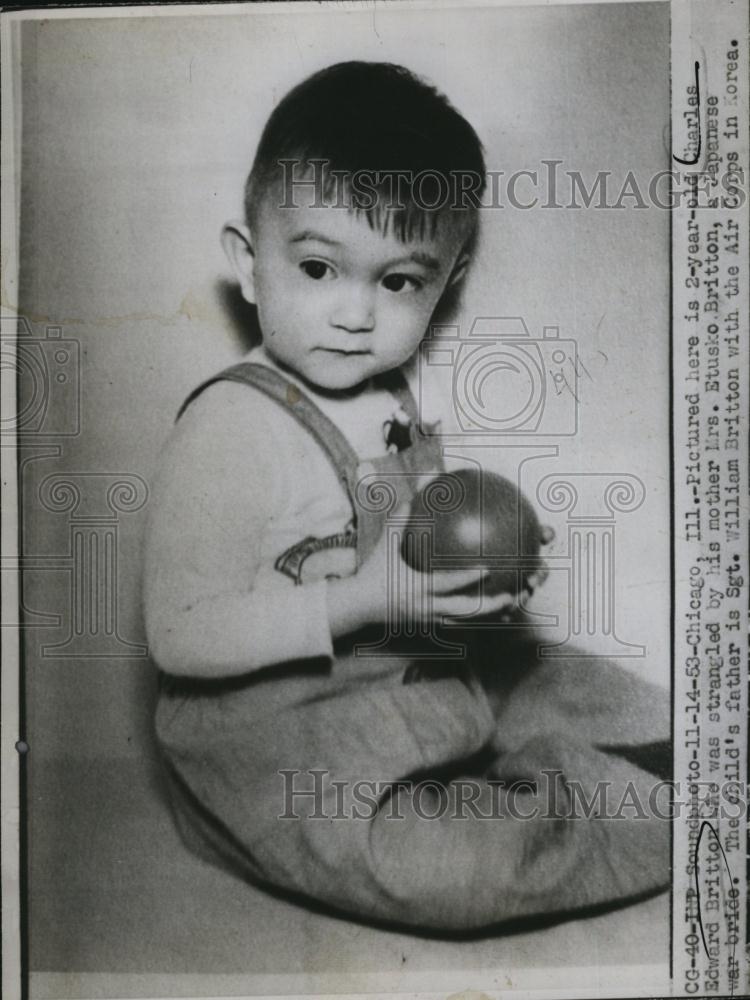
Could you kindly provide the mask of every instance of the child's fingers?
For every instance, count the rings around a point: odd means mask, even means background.
[[[499,613],[503,621],[503,614],[509,614],[518,602],[513,595],[505,593],[491,596],[483,595],[480,602],[479,594],[468,595],[460,594],[444,595],[433,598],[433,612],[438,615],[453,617],[468,616],[486,616]]]
[[[543,525],[541,528],[541,540],[542,544],[546,545],[551,543],[555,538],[555,532],[553,527],[549,525]]]
[[[430,589],[434,595],[449,595],[469,587],[473,587],[478,590],[480,582],[489,573],[487,569],[470,568],[464,569],[434,571],[431,575]]]
[[[540,586],[545,582],[549,575],[549,569],[547,563],[542,561],[538,569],[537,569],[527,577],[526,584],[526,588],[532,595],[536,588]]]
[[[505,612],[509,612],[515,608],[519,602],[519,596],[506,593],[502,593],[495,595],[483,596],[481,608],[481,614],[486,615]]]
[[[452,595],[433,600],[433,616],[446,619],[474,616],[478,614],[480,607],[478,596],[460,595]]]

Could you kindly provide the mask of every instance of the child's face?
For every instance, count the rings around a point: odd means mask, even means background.
[[[255,232],[242,252],[234,229],[235,248],[229,250],[239,271],[245,298],[256,303],[267,352],[315,386],[332,391],[355,388],[370,377],[402,365],[414,354],[426,331],[431,316],[448,282],[457,275],[457,261],[464,238],[452,224],[439,226],[435,237],[404,242],[370,227],[366,218],[343,209],[302,207],[284,210],[270,204],[261,210]]]

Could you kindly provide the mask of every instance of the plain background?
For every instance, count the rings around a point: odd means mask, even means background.
[[[149,484],[178,406],[196,383],[239,357],[247,344],[232,305],[230,273],[218,243],[221,226],[240,214],[242,190],[262,124],[288,88],[327,63],[356,58],[399,62],[432,80],[471,121],[485,144],[491,170],[541,169],[541,160],[554,158],[590,179],[602,169],[621,179],[632,169],[645,190],[652,175],[668,166],[669,85],[667,5],[650,3],[600,6],[442,9],[250,9],[243,15],[37,21],[24,25],[23,41],[21,310],[39,337],[50,323],[81,343],[81,434],[65,441],[61,455],[28,463],[23,484],[25,550],[41,557],[67,552],[69,520],[40,509],[36,490],[51,472],[131,472]],[[620,637],[646,646],[646,656],[622,664],[664,685],[669,683],[668,212],[627,208],[621,210],[487,211],[480,253],[466,287],[459,323],[481,315],[522,316],[535,336],[548,324],[575,340],[592,377],[581,382],[580,433],[560,443],[560,456],[545,471],[629,473],[642,479],[647,494],[641,509],[618,520],[617,614]],[[49,762],[69,761],[69,777],[85,782],[86,768],[126,760],[144,772],[154,765],[149,731],[155,672],[145,658],[64,660],[41,656],[41,646],[63,639],[67,629],[29,629],[24,637],[31,789]],[[121,637],[144,643],[140,609],[140,551],[148,507],[119,519],[118,626]],[[64,574],[47,570],[25,574],[25,600],[35,610],[70,618],[70,582]],[[567,598],[565,574],[554,574],[536,600],[538,609],[564,615]],[[565,552],[565,521],[548,518],[558,530],[555,553]],[[498,452],[487,459],[502,469],[505,458]]]

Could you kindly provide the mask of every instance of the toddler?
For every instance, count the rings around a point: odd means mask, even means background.
[[[225,226],[223,243],[245,299],[256,307],[263,340],[242,361],[200,386],[186,402],[164,451],[152,497],[144,592],[147,638],[161,677],[156,727],[178,824],[187,842],[204,856],[259,884],[367,921],[462,932],[524,917],[584,912],[592,906],[635,898],[669,884],[669,825],[655,811],[652,774],[631,759],[640,746],[662,740],[668,731],[667,698],[613,665],[573,658],[542,664],[513,628],[482,630],[455,660],[456,631],[440,630],[446,618],[477,613],[475,568],[418,573],[401,561],[386,521],[403,510],[425,477],[445,469],[433,413],[418,413],[411,387],[415,355],[438,305],[458,288],[475,249],[485,169],[482,147],[472,127],[437,90],[398,65],[352,62],[326,68],[292,90],[275,109],[264,130],[246,188],[245,220]],[[615,809],[629,791],[641,807],[607,820],[595,795],[604,781]],[[482,596],[481,615],[504,619],[516,606],[510,595]]]

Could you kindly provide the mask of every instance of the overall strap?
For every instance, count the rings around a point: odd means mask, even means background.
[[[178,412],[178,420],[190,403],[206,388],[219,381],[230,381],[245,384],[257,389],[276,402],[312,435],[327,456],[348,496],[356,519],[355,493],[359,460],[352,447],[338,428],[301,389],[278,372],[264,365],[250,362],[242,362],[228,368],[199,385],[187,398]]]

